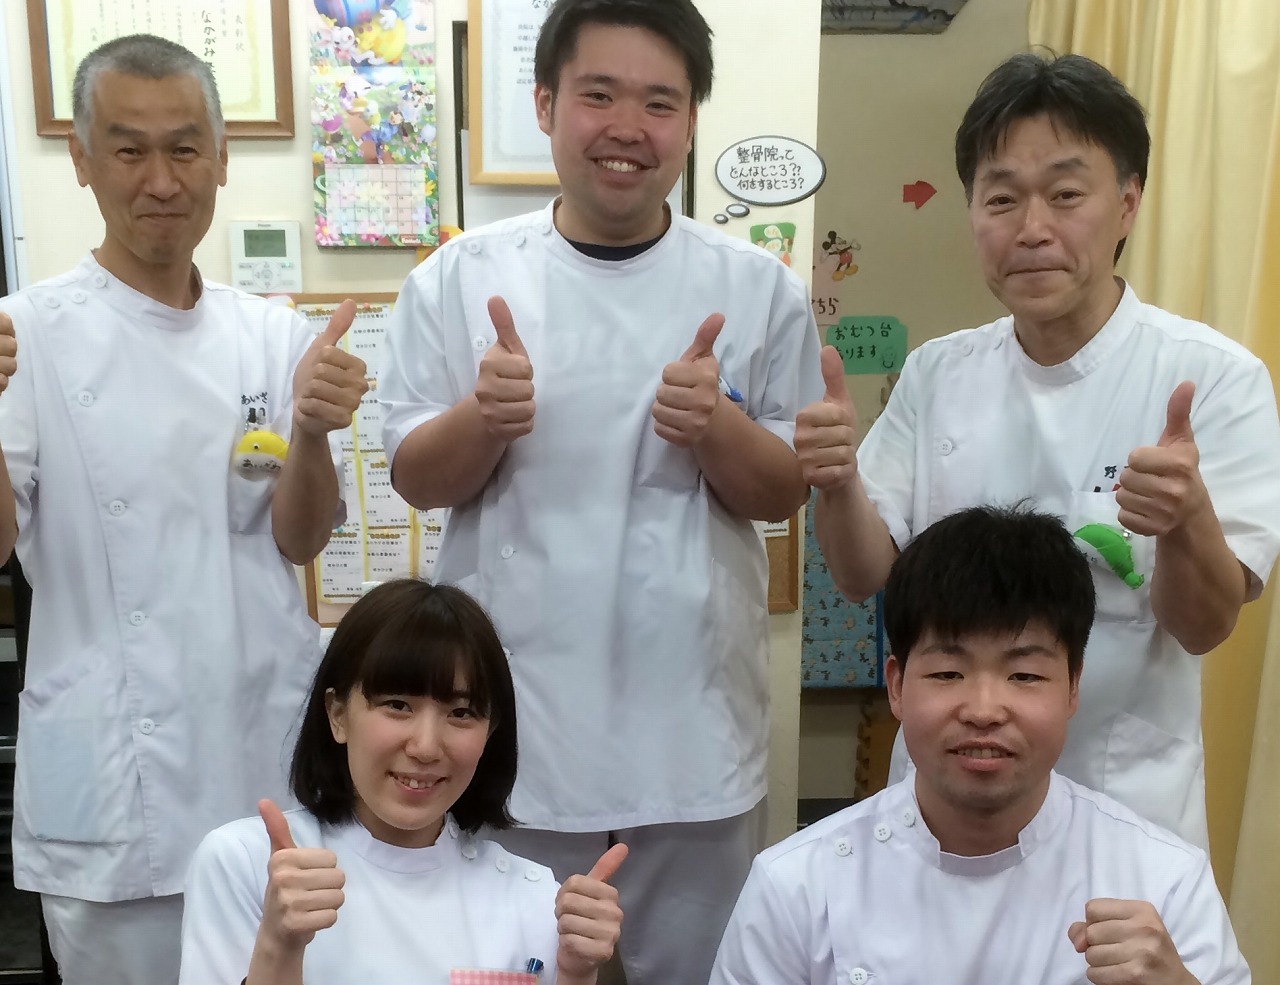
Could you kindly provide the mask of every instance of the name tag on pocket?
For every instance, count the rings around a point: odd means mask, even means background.
[[[540,978],[537,974],[525,972],[473,969],[453,969],[450,973],[449,985],[538,985]]]

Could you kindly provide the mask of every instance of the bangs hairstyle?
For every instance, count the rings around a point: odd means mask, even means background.
[[[956,132],[955,149],[956,168],[968,201],[972,202],[976,172],[981,163],[995,154],[1014,122],[1043,115],[1054,125],[1077,139],[1105,150],[1114,164],[1118,183],[1122,186],[1135,176],[1140,190],[1146,185],[1151,140],[1141,104],[1107,68],[1085,56],[1073,54],[1046,57],[1029,52],[1015,55],[1000,65],[984,80]],[[1114,255],[1117,262],[1124,248],[1124,240],[1118,244]]]
[[[700,105],[710,96],[714,73],[710,27],[691,0],[556,0],[540,31],[536,45],[534,72],[535,82],[556,94],[563,66],[575,57],[578,34],[583,25],[592,24],[639,27],[663,39],[680,54],[685,64],[693,105]]]
[[[465,681],[465,697],[475,711],[489,721],[489,735],[471,783],[450,810],[461,829],[473,832],[486,825],[500,830],[514,824],[506,806],[516,777],[517,739],[514,689],[505,652],[488,614],[471,596],[459,588],[405,578],[379,585],[358,601],[341,620],[316,673],[294,751],[290,779],[293,794],[303,806],[322,821],[334,824],[354,819],[355,797],[345,746],[333,739],[326,708],[326,692],[331,689],[340,699],[347,699],[357,687],[366,698],[389,695],[424,696],[447,704],[461,697],[455,685],[459,676]]]
[[[1011,508],[984,506],[959,511],[935,522],[906,547],[893,564],[883,595],[883,622],[892,653],[902,666],[923,636],[930,632],[944,640],[958,640],[977,633],[1016,634],[1035,622],[1047,628],[1067,649],[1070,680],[1078,681],[1095,612],[1095,596],[1090,564],[1058,517],[1032,511],[1021,504]]]

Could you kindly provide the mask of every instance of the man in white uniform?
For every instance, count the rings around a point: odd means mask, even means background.
[[[295,722],[319,656],[318,629],[305,613],[292,566],[316,556],[341,512],[332,433],[347,424],[365,388],[363,363],[334,346],[352,317],[348,303],[319,338],[290,310],[201,279],[191,255],[210,225],[217,189],[226,179],[227,152],[218,97],[209,68],[188,50],[158,37],[134,36],[111,41],[86,57],[76,73],[71,154],[80,184],[91,186],[106,224],[104,241],[74,269],[4,300],[0,336],[16,334],[17,365],[0,400],[0,440],[13,494],[0,497],[0,552],[7,557],[15,542],[34,594],[25,689],[21,695],[14,831],[15,885],[41,894],[52,947],[65,985],[161,985],[178,979],[182,885],[191,853],[209,829],[253,811],[258,798],[287,796],[288,729]]]
[[[1018,510],[974,507],[941,520],[913,540],[893,566],[884,595],[884,624],[894,655],[885,663],[889,697],[916,767],[905,780],[794,835],[758,856],[726,932],[711,980],[712,985],[864,985],[883,981],[911,985],[1031,985],[1248,985],[1250,980],[1204,852],[1117,803],[1052,771],[1077,704],[1079,674],[1095,610],[1090,567],[1057,517]]]
[[[1058,769],[1066,776],[1104,792],[1197,845],[1207,845],[1200,715],[1201,656],[1227,638],[1244,603],[1259,596],[1280,547],[1280,429],[1270,377],[1261,361],[1211,328],[1144,304],[1113,270],[1137,214],[1147,169],[1149,139],[1141,106],[1106,69],[1079,55],[1049,60],[1023,53],[1008,60],[986,79],[956,134],[957,167],[968,196],[973,237],[990,288],[1012,314],[994,323],[927,342],[911,354],[891,398],[854,457],[854,415],[833,353],[823,355],[828,395],[799,416],[796,443],[806,478],[819,489],[814,528],[836,582],[849,598],[865,598],[881,588],[897,551],[939,518],[967,504],[1027,500],[1062,518],[1093,554],[1098,609],[1076,715]],[[899,741],[891,780],[901,777],[906,759]]]
[[[543,26],[536,54],[536,110],[552,148],[563,194],[545,210],[475,230],[449,243],[410,274],[393,315],[379,385],[394,486],[415,507],[453,507],[436,575],[473,593],[491,610],[509,652],[519,703],[521,763],[511,811],[526,829],[494,835],[511,851],[549,865],[560,879],[589,868],[611,842],[626,841],[632,853],[617,882],[626,921],[619,948],[630,985],[705,983],[724,924],[761,840],[768,732],[766,558],[752,520],[789,518],[807,494],[791,444],[796,409],[821,394],[817,337],[804,284],[764,250],[672,214],[663,203],[685,166],[699,105],[709,94],[712,72],[709,30],[690,0],[559,0]]]

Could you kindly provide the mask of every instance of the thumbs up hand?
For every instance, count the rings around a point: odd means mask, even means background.
[[[699,328],[692,344],[677,362],[670,363],[663,370],[662,379],[651,412],[655,422],[654,429],[659,436],[680,448],[693,448],[704,436],[721,396],[719,385],[719,365],[713,353],[713,347],[726,321],[721,313],[709,315]]]
[[[338,344],[352,324],[355,314],[355,302],[347,298],[337,309],[327,325],[304,354],[294,372],[294,431],[321,438],[332,431],[349,426],[353,415],[368,387],[366,380],[366,366],[363,360],[340,349]]]
[[[267,945],[273,953],[288,952],[301,953],[319,930],[330,927],[336,922],[338,909],[344,902],[343,886],[346,878],[338,867],[335,853],[326,849],[298,848],[293,841],[286,818],[272,801],[264,799],[257,805],[270,839],[271,854],[268,864],[268,881],[263,903],[263,915],[258,934],[258,945]]]
[[[854,482],[857,470],[855,446],[856,434],[856,414],[847,390],[842,359],[835,347],[825,346],[821,353],[821,365],[826,391],[822,400],[805,407],[796,417],[795,448],[805,482],[820,490],[829,490]]]
[[[1165,428],[1155,445],[1135,448],[1130,455],[1127,466],[1120,474],[1116,494],[1119,523],[1127,529],[1142,535],[1157,536],[1171,532],[1208,503],[1208,494],[1198,469],[1199,455],[1190,421],[1190,411],[1196,385],[1185,380],[1174,391],[1169,401]]]
[[[6,389],[10,380],[17,370],[17,343],[13,324],[11,318],[5,312],[0,312],[0,392]]]
[[[596,971],[610,959],[620,935],[623,913],[618,904],[618,891],[608,883],[628,855],[627,845],[616,844],[603,854],[587,875],[573,875],[564,882],[557,894],[556,904],[559,938],[557,957],[557,981],[563,985],[576,985],[580,982],[594,984]]]
[[[509,307],[501,296],[493,296],[488,303],[488,311],[498,339],[486,352],[479,366],[475,394],[483,420],[492,435],[508,443],[532,431],[535,411],[533,377],[533,369],[526,350],[516,331]]]

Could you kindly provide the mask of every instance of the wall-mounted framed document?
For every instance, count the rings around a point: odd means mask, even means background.
[[[558,185],[548,136],[539,129],[534,104],[534,51],[538,34],[551,6],[551,0],[469,0],[467,34],[468,88],[467,111],[470,140],[470,179],[473,184]]]
[[[100,44],[119,36],[147,32],[179,42],[212,66],[217,81],[228,137],[288,138],[294,135],[288,0],[27,0],[27,7],[37,130],[39,136],[64,136],[72,130],[72,84],[79,61]]]

